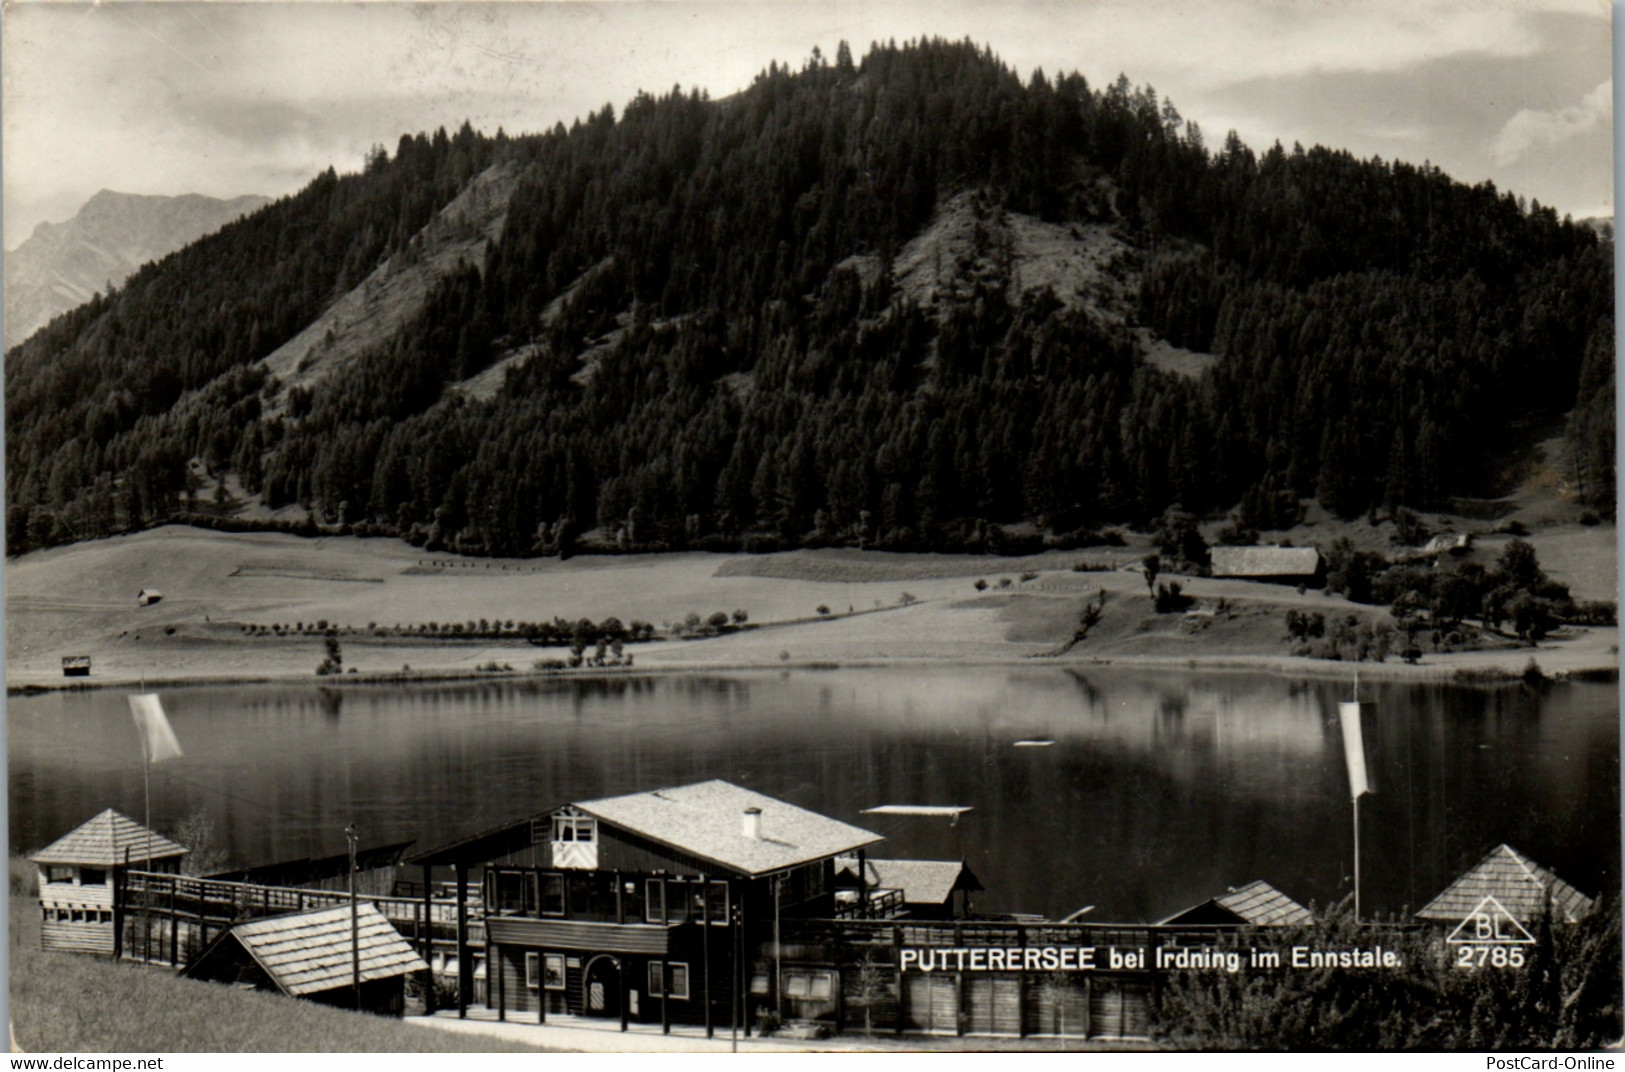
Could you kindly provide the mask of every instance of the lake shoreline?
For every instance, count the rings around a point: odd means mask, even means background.
[[[1618,658],[1605,652],[1569,649],[1567,640],[1536,648],[1448,653],[1430,656],[1413,665],[1397,661],[1353,662],[1284,655],[1211,653],[1187,656],[1040,654],[966,656],[958,653],[913,657],[890,656],[776,660],[677,658],[665,657],[655,664],[495,671],[450,665],[399,671],[377,671],[324,675],[267,665],[225,673],[186,671],[140,675],[116,674],[97,679],[7,680],[7,695],[138,687],[145,689],[275,684],[305,684],[324,688],[584,680],[784,671],[875,669],[902,670],[975,667],[994,669],[1034,668],[1266,673],[1284,677],[1442,683],[1465,685],[1501,685],[1525,680],[1532,662],[1544,680],[1618,681]],[[458,644],[422,645],[419,650],[458,652]]]

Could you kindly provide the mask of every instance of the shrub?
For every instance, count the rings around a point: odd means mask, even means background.
[[[1154,601],[1155,611],[1160,614],[1180,612],[1189,608],[1195,602],[1192,598],[1183,594],[1181,585],[1177,582],[1164,582],[1157,586]]]

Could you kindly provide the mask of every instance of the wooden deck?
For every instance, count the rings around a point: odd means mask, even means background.
[[[351,898],[346,892],[260,885],[145,872],[124,874],[117,896],[115,917],[124,931],[119,954],[126,958],[185,967],[221,932],[239,922],[306,911],[347,906]],[[423,957],[432,963],[432,954],[455,951],[457,943],[457,906],[454,900],[362,895],[359,900],[372,904]],[[468,947],[483,951],[486,939],[477,892],[471,890],[466,909]],[[108,925],[108,949],[99,951],[112,952],[113,927]]]

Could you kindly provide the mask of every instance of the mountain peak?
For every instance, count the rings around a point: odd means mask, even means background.
[[[58,223],[39,223],[30,236],[5,258],[4,346],[9,349],[58,315],[119,284],[143,264],[162,257],[270,201],[254,195],[225,200],[198,194],[171,196],[124,193],[104,188],[92,196],[71,219]]]

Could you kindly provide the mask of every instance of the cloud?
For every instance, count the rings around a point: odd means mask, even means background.
[[[1554,110],[1522,109],[1508,121],[1490,145],[1490,154],[1497,163],[1504,165],[1517,161],[1535,147],[1567,141],[1595,128],[1611,123],[1612,111],[1612,80],[1607,80],[1595,87],[1578,104]]]
[[[1232,124],[1249,140],[1322,141],[1365,154],[1416,156],[1484,169],[1487,147],[1513,109],[1530,109],[1507,125],[1507,153],[1525,152],[1554,129],[1579,129],[1565,107],[1607,75],[1607,17],[1594,0],[1520,0],[1519,4],[1434,0],[1201,0],[701,0],[625,3],[44,3],[8,2],[0,52],[6,241],[18,240],[41,218],[64,218],[101,186],[137,193],[287,194],[325,167],[358,168],[368,145],[468,120],[488,133],[542,131],[611,102],[619,109],[636,91],[702,86],[716,99],[742,89],[772,60],[799,65],[815,43],[829,56],[842,38],[861,56],[871,42],[931,35],[984,42],[1021,74],[1078,70],[1099,87],[1123,71],[1137,84],[1150,84],[1217,139]],[[1553,170],[1566,180],[1582,156],[1599,154],[1595,131],[1519,163],[1519,182],[1554,203],[1597,201],[1598,193],[1568,194],[1531,181]]]

